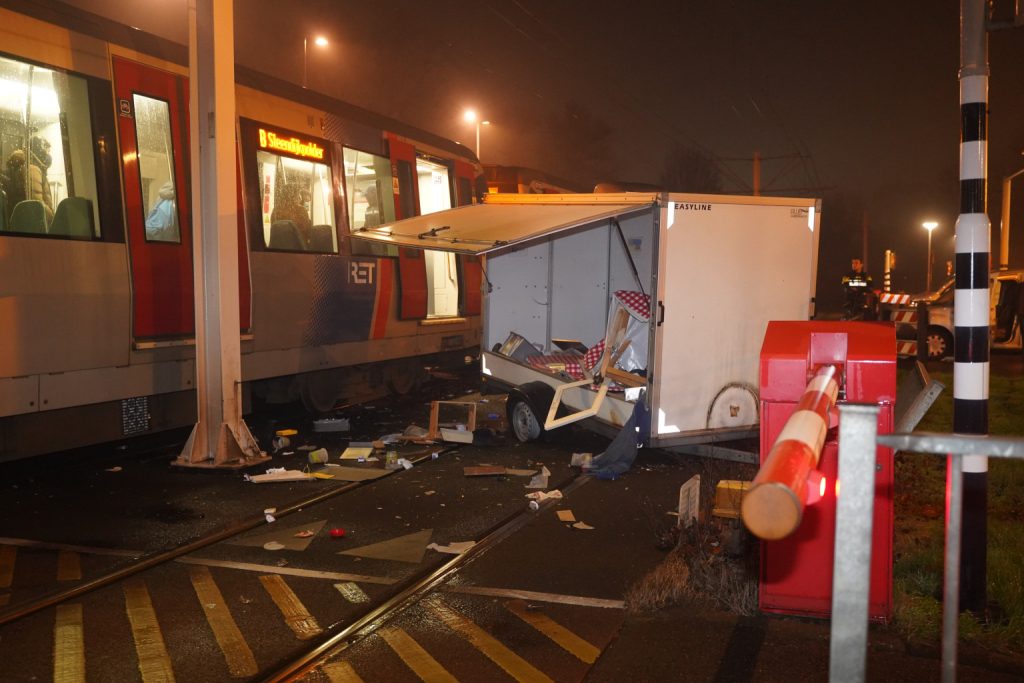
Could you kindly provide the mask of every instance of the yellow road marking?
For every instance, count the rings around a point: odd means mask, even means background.
[[[65,551],[59,551],[58,558],[57,581],[76,581],[82,579],[80,557],[77,552]]]
[[[458,683],[456,679],[417,642],[402,629],[398,628],[385,628],[378,632],[386,642],[414,673],[423,681],[427,683]]]
[[[600,650],[546,615],[539,611],[530,610],[523,600],[515,600],[506,603],[507,609],[541,633],[549,638],[565,650],[585,663],[593,664],[600,655]]]
[[[261,582],[282,613],[288,626],[292,629],[298,639],[305,640],[312,638],[321,633],[322,629],[281,576],[277,575],[264,575],[259,577]]]
[[[230,675],[234,677],[252,677],[259,672],[253,655],[236,624],[208,568],[200,566],[191,568],[190,573],[193,586],[208,622],[225,657]]]
[[[461,635],[507,673],[521,683],[534,683],[540,681],[554,682],[548,676],[517,655],[504,645],[474,623],[449,607],[441,599],[435,599],[426,603],[442,620],[447,626]]]
[[[129,619],[138,658],[138,667],[144,683],[171,683],[175,680],[171,663],[146,585],[142,580],[134,579],[126,582],[123,589],[125,595],[126,611]]]
[[[81,604],[66,604],[57,606],[54,634],[54,664],[53,679],[54,683],[76,683],[85,681],[85,661],[83,627],[83,612]]]
[[[331,683],[363,683],[363,680],[346,661],[326,663],[321,667],[321,671],[326,675]]]
[[[0,588],[9,588],[12,583],[14,570],[17,554],[17,547],[6,545],[0,545]]]
[[[334,586],[345,599],[352,603],[364,603],[369,602],[369,597],[355,582],[346,582],[344,583],[335,583]]]

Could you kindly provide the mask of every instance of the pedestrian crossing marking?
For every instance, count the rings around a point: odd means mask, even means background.
[[[322,628],[281,576],[277,575],[263,575],[259,577],[261,582],[284,616],[286,624],[292,629],[298,639],[307,640],[314,637],[322,632]]]
[[[587,664],[594,664],[602,651],[552,619],[542,612],[530,609],[524,601],[516,600],[505,603],[506,608],[522,620],[553,641],[565,650]]]
[[[363,683],[363,680],[347,662],[341,661],[324,664],[320,669],[327,677],[331,683]]]
[[[193,586],[208,622],[225,657],[229,672],[232,677],[253,677],[259,672],[253,655],[236,624],[208,568],[200,566],[191,568],[190,573]]]
[[[474,646],[511,676],[522,683],[535,683],[542,680],[553,683],[552,679],[513,652],[503,644],[473,622],[449,607],[439,597],[426,602],[427,606],[437,614],[448,627],[462,635]]]
[[[0,545],[0,588],[9,588],[12,583],[15,564],[17,556],[17,548],[14,546],[4,545]]]
[[[147,587],[141,579],[132,579],[124,584],[125,603],[138,658],[138,667],[144,683],[171,683],[175,681],[173,670]]]
[[[57,606],[54,632],[53,677],[54,683],[84,683],[86,679],[85,674],[85,660],[83,626],[83,612],[81,604],[64,604]]]
[[[345,599],[352,603],[365,603],[370,601],[369,597],[355,582],[346,582],[344,583],[335,583],[334,586]]]
[[[80,557],[78,553],[70,551],[60,551],[58,555],[57,581],[61,582],[66,581],[77,581],[82,579]]]
[[[420,679],[426,683],[457,683],[457,680],[416,641],[404,629],[396,628],[383,628],[378,632],[391,648]]]

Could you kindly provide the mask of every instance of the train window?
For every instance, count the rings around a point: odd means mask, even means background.
[[[385,157],[345,147],[344,154],[345,179],[350,232],[355,232],[362,229],[393,222],[395,218],[395,205],[390,160]],[[352,255],[367,256],[398,256],[397,246],[362,240],[353,240],[352,245]]]
[[[320,253],[337,253],[337,240],[335,228],[333,183],[331,169],[327,164],[288,157],[261,150],[256,153],[261,195],[261,210],[265,245],[268,249],[284,251],[308,251]]]
[[[170,105],[167,101],[135,93],[133,97],[140,180],[146,239],[150,242],[181,243],[174,171],[174,161],[171,134]]]
[[[0,56],[0,157],[4,160],[0,173],[0,231],[36,235],[57,235],[79,239],[98,238],[99,219],[88,84],[84,78]]]
[[[351,231],[395,221],[394,198],[391,177],[391,164],[388,158],[352,149],[344,148],[344,159],[348,209]]]

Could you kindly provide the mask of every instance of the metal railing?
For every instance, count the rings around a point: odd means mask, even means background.
[[[864,681],[866,668],[872,522],[874,502],[876,447],[885,446],[898,451],[948,456],[945,542],[942,634],[942,682],[951,683],[956,679],[957,658],[963,486],[962,456],[969,455],[1024,459],[1024,438],[976,436],[921,432],[877,435],[878,405],[840,404],[839,449],[839,479],[842,483],[842,490],[837,502],[833,584],[829,680],[836,682]]]

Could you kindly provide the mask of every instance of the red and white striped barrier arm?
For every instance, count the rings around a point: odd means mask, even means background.
[[[906,305],[910,303],[911,298],[909,294],[899,293],[884,292],[879,295],[879,302],[883,304]]]
[[[785,424],[742,502],[741,513],[744,523],[753,534],[765,540],[774,540],[785,538],[799,526],[807,497],[807,479],[818,463],[829,425],[829,413],[835,406],[839,390],[835,366],[829,365],[820,367],[809,382],[793,413]]]
[[[896,311],[893,311],[890,316],[890,321],[896,323],[913,325],[917,323],[918,316],[916,311],[910,310],[900,310]]]

